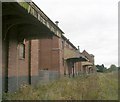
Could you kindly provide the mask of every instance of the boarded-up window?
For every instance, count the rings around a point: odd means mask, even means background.
[[[21,43],[19,45],[19,57],[20,59],[24,59],[25,57],[25,44]]]

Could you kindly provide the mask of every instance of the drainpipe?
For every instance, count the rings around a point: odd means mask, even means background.
[[[73,70],[73,78],[74,76],[74,62],[72,66]]]
[[[31,41],[29,41],[28,46],[28,71],[29,69],[28,76],[28,81],[30,85],[31,83]]]

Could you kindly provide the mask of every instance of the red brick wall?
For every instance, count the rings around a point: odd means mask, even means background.
[[[94,63],[94,56],[90,54],[84,50],[82,53],[85,57],[86,56],[93,65],[92,67],[93,71],[91,72],[96,72],[96,69]]]
[[[20,59],[19,54],[19,44],[17,35],[18,31],[17,33],[17,27],[16,27],[12,29],[11,30],[9,33],[9,38],[8,53],[8,90],[10,91],[18,89],[20,85],[25,84],[23,83],[28,83],[28,71],[29,73],[28,66],[28,42],[25,42],[25,57],[24,59]],[[7,74],[7,72],[5,73]],[[7,77],[7,75],[5,76]]]
[[[9,49],[8,62],[8,74],[9,78],[11,76],[18,76],[18,65],[17,67],[18,63],[17,52],[17,41],[13,40],[15,41],[11,41],[10,39],[9,45]]]
[[[28,41],[26,41],[25,44],[25,58],[23,59],[19,59],[19,56],[18,55],[20,54],[17,54],[18,58],[17,61],[16,65],[17,64],[16,66],[18,67],[18,76],[28,76],[28,70],[29,72],[28,67]],[[19,53],[19,44],[17,47],[17,53]]]
[[[49,70],[51,69],[51,60],[52,54],[51,56],[51,51],[52,47],[51,49],[52,45],[52,39],[48,38],[50,39],[40,39],[39,42],[39,66],[40,70],[50,69]]]
[[[28,76],[28,42],[25,43],[25,58],[24,59],[20,59],[19,56],[19,43],[16,41],[10,41],[9,44],[9,52],[8,67],[8,76]]]
[[[60,38],[59,38],[55,36],[53,36],[52,43],[52,69],[59,71],[60,71],[60,66],[61,64],[60,61],[61,63],[60,58],[60,45],[61,41],[60,43]]]
[[[82,53],[82,54],[88,58],[90,62],[94,64],[94,56],[92,56],[84,50]]]
[[[38,47],[39,41],[37,40],[32,40],[31,43],[31,76],[38,76],[39,70],[39,55],[38,57],[39,53],[39,45]]]
[[[55,36],[51,37],[53,38],[48,38],[40,39],[39,42],[39,66],[40,70],[45,70],[46,69],[55,71],[59,71],[60,65],[60,58],[59,54],[60,54],[59,42],[59,38]]]
[[[65,66],[64,52],[64,48],[65,44],[64,46],[65,43],[63,39],[61,38],[60,37],[59,42],[60,54],[59,52],[60,60],[60,74],[63,75],[65,74],[65,68],[66,64]]]

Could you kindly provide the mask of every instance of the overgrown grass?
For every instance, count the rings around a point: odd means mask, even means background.
[[[93,74],[86,76],[78,76],[74,78],[71,78],[65,77],[53,82],[51,82],[47,84],[42,85],[38,85],[38,86],[33,88],[33,87],[26,85],[25,85],[19,89],[20,90],[14,93],[8,93],[3,95],[3,99],[6,100],[117,100],[118,98],[118,78],[116,73],[114,72],[115,73]]]

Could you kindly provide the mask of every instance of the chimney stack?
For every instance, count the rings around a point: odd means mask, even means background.
[[[79,52],[80,50],[79,45],[78,47]]]
[[[58,26],[59,21],[55,21],[55,24]]]

